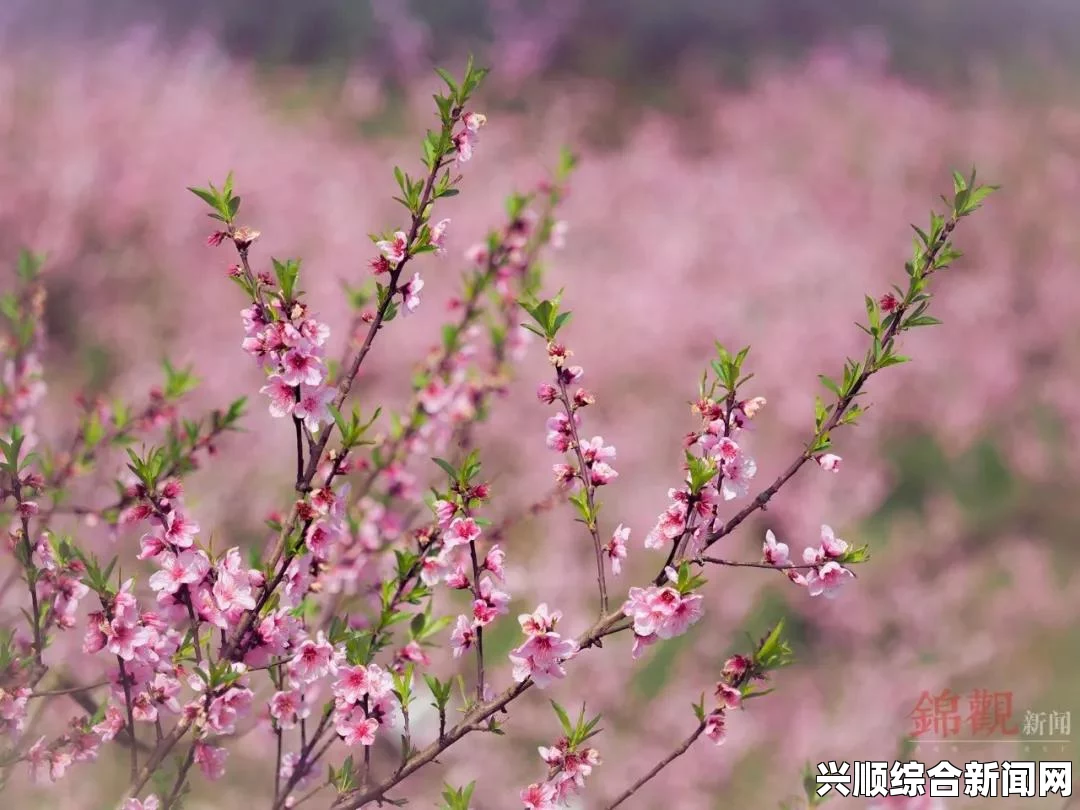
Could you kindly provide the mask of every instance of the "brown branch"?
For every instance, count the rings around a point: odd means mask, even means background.
[[[628,799],[642,787],[656,776],[676,759],[684,754],[701,735],[706,727],[706,721],[702,720],[692,734],[688,737],[671,753],[660,761],[651,769],[628,788],[615,800],[606,806],[606,810],[613,810]]]

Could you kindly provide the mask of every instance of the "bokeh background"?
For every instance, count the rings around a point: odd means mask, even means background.
[[[74,393],[87,389],[136,400],[159,379],[161,356],[196,367],[204,383],[189,402],[193,414],[251,393],[250,431],[223,442],[220,457],[190,481],[190,503],[202,526],[229,544],[262,544],[261,520],[288,497],[290,432],[264,414],[258,372],[240,350],[239,296],[224,276],[227,255],[206,249],[207,219],[186,188],[234,172],[248,222],[262,231],[257,256],[303,256],[306,290],[340,345],[350,315],[341,284],[365,278],[369,234],[398,224],[390,164],[414,162],[440,64],[456,71],[470,51],[494,70],[475,105],[490,117],[460,196],[449,202],[451,260],[425,260],[425,306],[382,336],[361,380],[363,403],[405,404],[411,369],[438,335],[463,251],[500,221],[504,195],[536,183],[566,143],[582,157],[562,214],[569,224],[566,248],[551,256],[548,284],[576,314],[567,336],[598,399],[585,428],[617,445],[619,478],[605,493],[605,527],[632,526],[631,556],[616,593],[652,574],[659,560],[640,545],[679,477],[680,437],[694,426],[687,404],[716,341],[752,346],[753,392],[769,399],[750,440],[763,486],[785,466],[811,428],[818,373],[836,374],[846,356],[860,354],[863,293],[879,296],[902,277],[911,231],[949,185],[949,171],[971,167],[1004,189],[958,233],[965,256],[942,282],[934,309],[945,324],[909,336],[902,349],[916,360],[872,380],[869,412],[857,429],[837,434],[841,473],[809,469],[727,543],[726,557],[755,560],[767,527],[799,552],[826,522],[874,555],[840,599],[826,603],[763,571],[712,571],[705,621],[631,666],[625,637],[574,663],[567,681],[519,702],[501,739],[471,738],[401,792],[428,807],[437,783],[477,780],[476,808],[517,807],[517,789],[544,776],[535,747],[558,734],[546,697],[604,712],[603,758],[579,807],[600,807],[693,727],[689,703],[715,682],[722,660],[785,615],[798,663],[775,678],[776,692],[734,716],[724,748],[701,743],[636,797],[634,807],[769,808],[796,794],[805,761],[894,758],[922,693],[954,690],[966,717],[972,690],[1010,694],[1018,738],[917,748],[921,760],[1075,759],[1077,745],[1021,740],[1025,712],[1080,708],[1077,553],[1080,414],[1080,104],[1076,90],[1080,6],[1068,0],[833,0],[665,0],[373,0],[178,0],[174,2],[2,0],[0,21],[0,251],[11,258],[22,244],[47,253],[49,399],[40,429],[49,437],[70,436]],[[506,541],[515,614],[543,600],[562,609],[571,632],[586,627],[594,609],[589,544],[566,506],[519,526]],[[552,457],[543,444],[546,410],[532,394],[546,369],[535,343],[495,416],[476,435],[498,496],[494,516],[515,513],[548,490]],[[234,754],[226,781],[197,787],[190,808],[256,805],[268,786],[268,736],[252,732]],[[97,808],[116,787],[75,773],[50,791],[13,789],[13,807]],[[488,641],[500,660],[519,637],[511,618]]]

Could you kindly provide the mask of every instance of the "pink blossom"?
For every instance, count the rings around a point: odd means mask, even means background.
[[[280,374],[283,383],[293,387],[304,385],[317,388],[323,381],[326,374],[326,370],[322,360],[306,347],[298,346],[288,350],[282,358],[282,370]]]
[[[840,587],[849,579],[855,578],[852,572],[845,568],[835,561],[828,561],[818,569],[810,572],[806,577],[807,588],[810,596],[823,595],[827,598],[835,598]]]
[[[0,688],[0,721],[0,728],[12,733],[19,733],[24,729],[27,717],[27,705],[31,689],[24,687],[19,687],[11,691]]]
[[[436,500],[433,505],[436,518],[440,527],[445,529],[453,518],[457,511],[457,507],[454,503],[444,500]]]
[[[436,377],[432,377],[424,387],[418,393],[417,400],[427,414],[434,415],[440,412],[452,399],[452,392],[443,381]]]
[[[704,615],[703,598],[700,594],[684,594],[676,605],[672,614],[666,621],[662,623],[656,634],[662,638],[676,637],[684,633]]]
[[[336,527],[329,521],[322,518],[312,523],[305,536],[306,546],[316,560],[325,561],[329,559],[333,543],[337,540],[340,533]]]
[[[528,810],[554,810],[555,806],[554,801],[555,790],[550,784],[546,783],[541,784],[533,783],[521,791],[519,795],[524,807]]]
[[[219,571],[216,582],[213,587],[213,594],[219,608],[224,612],[240,610],[253,610],[256,605],[256,600],[245,577],[242,579],[224,571]]]
[[[200,529],[199,525],[195,522],[182,511],[175,509],[166,516],[163,537],[165,541],[178,548],[183,549],[189,548],[194,542],[195,537]]]
[[[253,703],[253,694],[250,689],[232,687],[211,701],[207,714],[207,724],[215,733],[224,734],[232,734],[235,730],[235,723],[239,716],[247,713]]]
[[[527,638],[525,642],[509,654],[513,667],[513,678],[520,683],[530,677],[539,688],[544,688],[554,680],[566,676],[561,663],[576,654],[577,646],[574,641],[563,638],[553,630],[561,617],[561,611],[549,612],[547,604],[541,604],[533,614],[522,614],[518,620]]]
[[[438,257],[446,254],[445,239],[446,231],[450,223],[450,219],[443,219],[431,227],[430,236],[430,244],[436,248],[435,252]]]
[[[613,446],[605,445],[602,436],[595,436],[590,440],[582,442],[581,449],[583,455],[587,462],[610,461],[615,460],[616,456],[616,448]]]
[[[455,161],[459,163],[467,162],[472,158],[474,145],[477,139],[475,133],[465,129],[452,136],[456,151]]]
[[[342,668],[338,673],[339,677],[333,688],[334,695],[349,703],[359,703],[362,698],[369,693],[371,682],[367,668],[361,665]]]
[[[723,744],[726,739],[726,728],[724,711],[715,711],[707,717],[704,734],[718,746]]]
[[[469,262],[479,266],[483,266],[488,262],[489,254],[488,246],[483,243],[478,243],[469,247],[464,253],[464,258]]]
[[[295,727],[300,720],[304,719],[310,715],[310,706],[306,703],[300,690],[296,689],[276,692],[271,699],[269,713],[277,722],[279,727],[283,729],[290,729]]]
[[[385,240],[376,242],[376,245],[387,260],[396,264],[402,262],[407,254],[408,242],[408,237],[406,233],[402,231],[395,232],[392,240]]]
[[[429,667],[431,664],[431,659],[416,640],[412,640],[395,653],[393,664],[391,666],[392,671],[399,673],[404,672],[407,664],[411,663],[421,667]]]
[[[483,114],[473,111],[469,111],[464,113],[461,120],[468,132],[477,133],[481,127],[485,125],[487,121],[487,117]]]
[[[622,561],[626,559],[627,555],[627,544],[629,540],[631,529],[620,524],[614,531],[612,537],[604,548],[604,552],[608,557],[610,561],[613,575],[618,576],[621,572]]]
[[[667,639],[680,635],[700,619],[703,614],[702,597],[696,594],[680,595],[674,588],[651,586],[647,588],[634,587],[630,589],[629,596],[622,609],[627,616],[633,619],[633,628],[636,636],[647,637],[655,635],[662,639]]]
[[[838,472],[840,468],[842,460],[840,456],[833,454],[824,454],[817,457],[816,460],[820,467],[824,470],[832,472]]]
[[[482,568],[490,573],[499,580],[503,580],[505,577],[504,562],[505,564],[505,552],[497,544],[492,546],[487,553],[482,564]]]
[[[182,587],[200,582],[210,570],[210,562],[204,551],[188,549],[177,554],[170,552],[163,554],[160,561],[161,569],[149,577],[149,585],[154,591],[172,595]]]
[[[489,578],[485,577],[480,580],[478,590],[479,594],[473,605],[474,621],[478,627],[486,626],[499,616],[507,613],[510,599],[509,595],[496,589]]]
[[[219,779],[224,773],[225,769],[224,763],[228,755],[227,749],[217,746],[213,746],[199,741],[194,744],[194,761],[199,767],[205,777],[211,781]]]
[[[835,559],[843,557],[847,552],[849,547],[847,542],[839,538],[836,538],[832,529],[827,525],[822,525],[821,530],[821,551],[824,557]]]
[[[452,549],[458,546],[467,545],[477,540],[481,534],[481,529],[472,518],[468,517],[454,519],[443,535],[444,546],[448,549]]]
[[[603,486],[618,477],[618,472],[604,462],[594,462],[589,469],[591,486]]]
[[[465,616],[459,615],[450,639],[454,657],[458,658],[475,643],[476,638],[473,623]]]
[[[109,652],[126,661],[131,661],[135,656],[138,650],[150,643],[152,637],[150,631],[143,626],[132,623],[125,619],[115,618],[108,626],[106,633],[108,640],[107,647]]]
[[[295,387],[286,382],[283,376],[279,374],[272,374],[267,379],[267,384],[260,388],[260,393],[266,394],[270,397],[269,413],[276,418],[282,418],[292,414],[295,404]]]
[[[513,666],[512,674],[515,681],[519,683],[531,678],[538,688],[543,689],[556,680],[565,677],[565,670],[561,663],[576,652],[576,646],[573,641],[560,639],[556,634],[547,634],[546,636],[530,638],[525,644],[510,653],[509,658]]]
[[[151,794],[141,801],[136,798],[131,798],[127,799],[123,806],[122,810],[159,810],[161,805],[158,798],[155,794]]]
[[[367,716],[361,706],[351,708],[347,713],[340,714],[336,719],[335,730],[342,739],[346,746],[352,747],[358,744],[366,746],[374,745],[375,739],[375,734],[379,726],[378,721]]]
[[[52,783],[50,753],[45,744],[46,737],[42,736],[26,752],[25,758],[29,765],[31,780],[36,784],[47,784]]]
[[[328,406],[333,402],[336,394],[336,389],[329,386],[301,384],[300,389],[300,396],[293,406],[292,415],[303,420],[308,429],[313,432],[318,432],[322,425],[329,425],[333,420]]]
[[[413,313],[420,305],[421,301],[419,293],[424,288],[424,282],[417,271],[411,280],[399,286],[399,290],[402,296],[404,307],[403,315],[407,316]]]
[[[543,383],[538,388],[536,394],[539,401],[546,404],[552,404],[558,397],[559,393],[557,388],[549,383]]]
[[[334,658],[334,649],[320,629],[315,640],[307,639],[300,646],[289,667],[290,675],[304,685],[310,683],[328,674],[336,673],[337,668]]]
[[[644,636],[634,633],[632,649],[632,659],[637,660],[643,655],[646,649],[656,643],[660,638],[655,634]]]
[[[738,708],[741,703],[742,695],[739,690],[724,682],[718,682],[716,689],[716,696],[724,708],[732,709]]]
[[[742,655],[735,655],[726,660],[721,671],[721,677],[734,681],[741,679],[749,669],[752,663],[750,659]]]
[[[563,488],[567,487],[574,483],[577,479],[577,470],[574,466],[564,463],[557,463],[553,465],[553,470],[556,484]]]
[[[740,451],[733,459],[724,461],[721,466],[723,477],[721,484],[721,490],[725,500],[731,500],[735,498],[744,496],[748,493],[750,482],[756,474],[757,468],[754,460]]]
[[[789,548],[787,544],[783,543],[778,543],[772,530],[766,531],[766,539],[763,545],[763,553],[764,561],[775,566],[785,566],[789,564]]]
[[[101,722],[92,727],[92,731],[100,737],[103,742],[110,742],[126,725],[126,720],[124,715],[118,707],[114,705],[109,705]]]

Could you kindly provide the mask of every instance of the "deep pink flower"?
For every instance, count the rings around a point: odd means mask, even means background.
[[[543,383],[538,388],[536,394],[539,401],[546,404],[552,404],[558,397],[559,393],[557,388],[549,383]]]
[[[395,264],[400,263],[406,256],[408,245],[408,237],[406,233],[402,231],[396,231],[392,240],[385,240],[376,242],[376,245],[387,260]]]
[[[282,370],[280,374],[281,379],[284,384],[293,387],[302,385],[317,387],[322,383],[326,375],[326,369],[322,360],[311,350],[315,347],[298,346],[287,350],[282,359]]]
[[[458,546],[466,545],[477,540],[481,534],[481,529],[471,517],[460,517],[454,519],[443,535],[444,546],[448,549],[452,549]]]
[[[739,707],[742,697],[741,692],[737,689],[724,682],[718,682],[715,694],[718,700],[722,704],[721,708],[726,708],[733,709]]]
[[[714,712],[706,718],[705,735],[717,745],[722,745],[726,739],[726,733],[725,716],[722,710]]]

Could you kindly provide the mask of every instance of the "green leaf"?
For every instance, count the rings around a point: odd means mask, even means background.
[[[549,700],[557,716],[565,734],[568,739],[572,737],[574,730],[574,726],[568,714],[563,707],[553,700]]]
[[[432,458],[431,460],[436,464],[448,475],[451,480],[456,482],[458,479],[458,472],[450,463],[443,459],[439,458]]]

